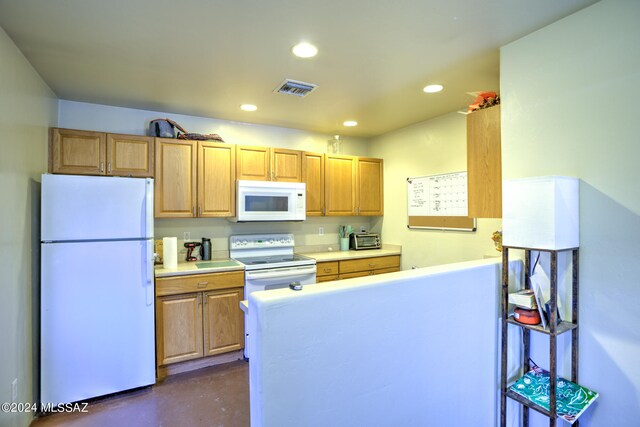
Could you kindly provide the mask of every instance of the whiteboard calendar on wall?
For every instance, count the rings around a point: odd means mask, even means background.
[[[408,190],[408,216],[413,217],[436,216],[459,216],[466,217],[468,213],[468,205],[467,172],[459,172],[412,178],[407,178]]]

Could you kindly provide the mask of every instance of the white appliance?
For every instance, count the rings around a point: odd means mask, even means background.
[[[306,219],[306,184],[297,182],[284,182],[237,180],[237,207],[236,216],[230,220],[236,222],[259,221],[302,221]]]
[[[259,235],[236,235],[230,236],[230,257],[245,265],[245,279],[244,298],[247,299],[252,292],[283,288],[287,288],[291,283],[298,283],[303,286],[316,284],[316,260],[294,253],[295,242],[293,234],[261,234]],[[249,358],[250,337],[246,332],[244,355]],[[248,320],[245,314],[245,325],[248,325]]]
[[[44,174],[42,178],[41,215],[41,358],[40,397],[43,404],[69,403],[155,383],[154,281],[153,262],[153,179],[54,175]]]

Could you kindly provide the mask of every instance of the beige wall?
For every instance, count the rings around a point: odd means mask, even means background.
[[[640,97],[640,2],[633,0],[605,0],[506,46],[501,49],[501,72],[503,171],[505,178],[550,175],[567,175],[580,177],[580,335],[579,383],[600,392],[599,402],[584,414],[584,425],[637,426],[640,419],[639,395],[640,391],[640,206],[640,146],[637,108]],[[534,343],[533,359],[548,367],[547,338]],[[548,421],[534,413],[531,426],[548,425]]]
[[[54,95],[2,29],[0,28],[0,196],[2,203],[0,210],[0,288],[2,292],[0,299],[0,382],[0,402],[11,402],[11,383],[16,377],[18,381],[17,402],[36,402],[38,370],[37,360],[39,273],[39,214],[40,174],[46,170],[47,140],[48,127],[56,124],[57,104]],[[31,413],[0,413],[0,426],[28,426]]]
[[[59,104],[59,127],[135,134],[145,134],[149,121],[158,118],[170,117],[190,132],[207,133],[217,133],[223,137],[226,142],[235,144],[279,147],[323,153],[327,151],[327,141],[334,136],[330,135],[273,126],[259,125],[208,118],[109,106],[61,100]],[[283,232],[294,232],[297,245],[336,245],[338,241],[338,225],[349,224],[355,228],[363,225],[369,230],[372,219],[365,217],[315,217],[302,223],[252,224],[234,224],[224,219],[157,219],[155,225],[156,238],[173,236],[178,237],[181,248],[183,232],[190,232],[192,240],[207,237],[212,238],[213,250],[218,251],[228,250],[228,237],[232,234]],[[366,156],[368,152],[368,144],[364,138],[344,137],[343,154]],[[319,235],[319,227],[324,227],[324,236]]]
[[[372,139],[369,154],[373,157],[380,157],[384,159],[384,174],[385,214],[383,218],[374,219],[373,230],[381,231],[384,242],[403,245],[402,269],[407,269],[414,265],[422,267],[483,258],[487,254],[497,255],[490,235],[501,227],[501,221],[493,219],[478,219],[476,232],[462,232],[414,229],[407,229],[407,189],[406,178],[461,171],[466,171],[466,116],[454,112],[431,120],[419,123]]]

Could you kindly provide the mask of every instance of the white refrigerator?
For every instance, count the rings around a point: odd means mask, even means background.
[[[41,221],[41,348],[40,392],[41,402],[54,404],[74,402],[155,383],[154,279],[153,262],[153,179],[56,175],[44,174],[42,178]]]

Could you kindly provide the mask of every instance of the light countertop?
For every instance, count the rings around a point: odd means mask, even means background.
[[[185,275],[196,274],[213,273],[229,271],[244,271],[244,265],[232,259],[216,259],[211,261],[182,262],[178,264],[176,269],[166,269],[161,265],[155,266],[155,277],[165,277]],[[201,268],[198,267],[199,264]]]
[[[377,257],[384,256],[401,255],[401,246],[395,247],[384,247],[380,249],[362,250],[357,251],[353,250],[345,251],[330,251],[326,252],[300,253],[300,254],[314,259],[318,262],[331,261],[336,261],[354,259]]]

